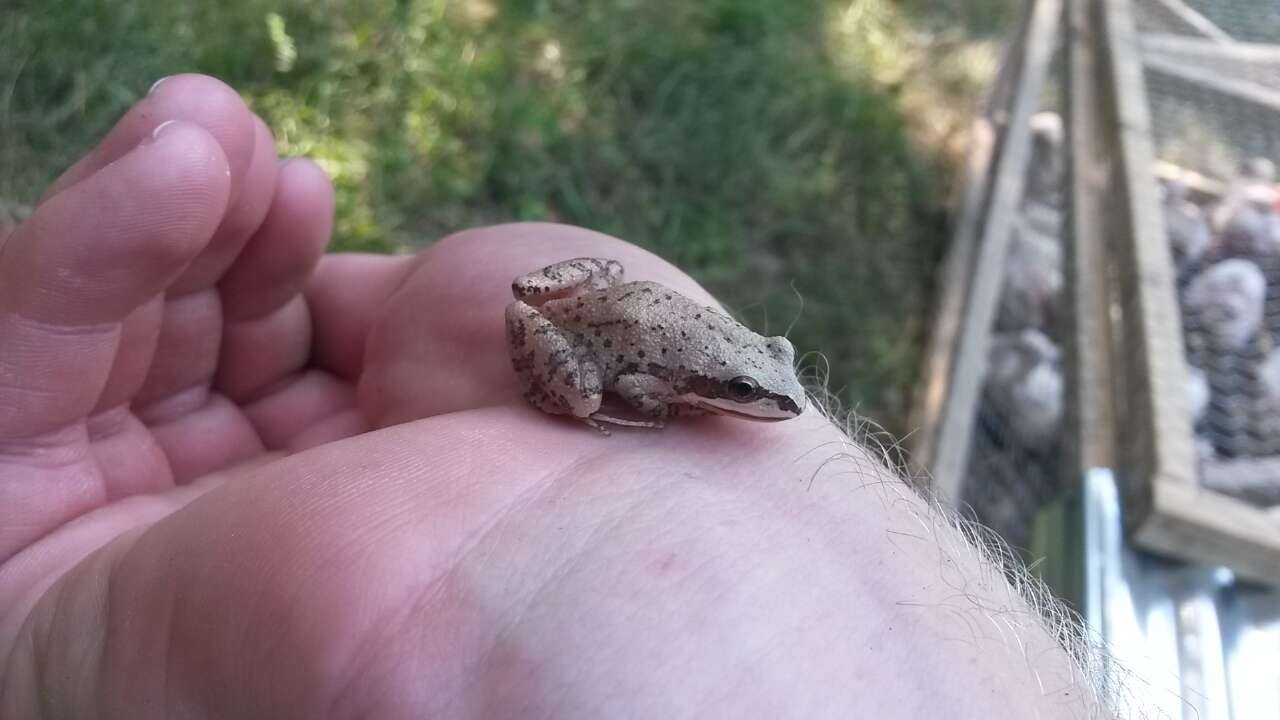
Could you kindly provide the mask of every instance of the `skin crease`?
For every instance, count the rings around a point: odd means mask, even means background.
[[[512,225],[463,231],[410,258],[320,256],[331,227],[332,191],[316,165],[276,161],[267,130],[227,87],[207,77],[177,76],[162,83],[50,191],[36,215],[0,244],[0,408],[24,401],[22,418],[0,410],[0,718],[843,717],[1087,717],[1096,711],[1075,669],[1028,608],[897,480],[812,408],[795,420],[765,425],[715,417],[673,421],[665,431],[616,431],[612,438],[527,405],[509,363],[502,318],[513,276],[563,258],[595,255],[622,260],[631,279],[660,281],[701,302],[714,301],[685,275],[635,246],[589,231],[553,225]],[[182,120],[139,147],[156,125]]]

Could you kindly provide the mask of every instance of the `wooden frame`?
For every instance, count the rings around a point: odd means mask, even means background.
[[[1108,304],[1120,321],[1111,328],[1112,353],[1108,363],[1092,354],[1080,352],[1080,381],[1098,387],[1098,377],[1084,377],[1084,366],[1111,376],[1101,384],[1113,388],[1116,461],[1124,497],[1125,521],[1137,545],[1165,555],[1227,566],[1246,579],[1280,584],[1280,526],[1262,510],[1202,486],[1184,389],[1186,370],[1172,267],[1155,180],[1156,169],[1142,58],[1133,19],[1131,0],[1070,0],[1074,4],[1087,4],[1090,30],[1095,42],[1092,64],[1096,75],[1097,98],[1082,100],[1093,109],[1072,111],[1074,152],[1085,159],[1109,156],[1109,181],[1102,189],[1074,182],[1073,217],[1078,219],[1072,244],[1086,254],[1106,246],[1112,273]],[[1077,260],[1074,289],[1077,313],[1096,300],[1097,288],[1082,279],[1087,267]],[[1087,322],[1078,324],[1075,344],[1079,349],[1097,342],[1099,335]],[[1096,462],[1105,455],[1084,453],[1092,428],[1079,419],[1082,463]],[[1079,221],[1098,208],[1106,218],[1105,226]],[[1092,132],[1088,117],[1101,122],[1101,132]],[[1083,90],[1073,85],[1072,101]]]
[[[940,299],[913,426],[920,428],[911,447],[916,465],[930,476],[932,489],[941,500],[955,505],[959,500],[980,398],[980,386],[994,323],[1014,218],[1023,194],[1026,164],[1031,144],[1030,118],[1038,109],[1060,29],[1062,0],[1036,0],[1029,8],[1022,31],[1012,45],[984,117],[978,121],[967,169],[960,219],[943,271]]]
[[[1104,210],[1115,152],[1098,81],[1101,70],[1095,49],[1098,45],[1096,4],[1083,0],[1068,0],[1066,16],[1066,124],[1069,148],[1067,168],[1066,285],[1070,310],[1064,345],[1066,403],[1065,420],[1068,448],[1064,455],[1075,466],[1067,468],[1071,477],[1082,478],[1092,469],[1115,466],[1115,415],[1111,384],[1113,356],[1107,232]]]
[[[1156,175],[1182,178],[1197,194],[1220,194],[1222,184],[1156,160],[1145,74],[1173,71],[1189,83],[1204,80],[1193,73],[1196,54],[1270,61],[1271,50],[1201,33],[1208,40],[1158,38],[1144,48],[1135,29],[1133,0],[1037,0],[1032,6],[976,130],[958,228],[946,263],[924,386],[916,408],[915,462],[932,474],[934,493],[952,505],[960,500],[1014,213],[1021,199],[1030,140],[1028,120],[1038,107],[1061,26],[1066,23],[1066,123],[1071,144],[1066,268],[1072,320],[1066,336],[1067,416],[1069,477],[1082,477],[1097,468],[1113,468],[1121,482],[1126,526],[1135,544],[1162,555],[1228,566],[1245,579],[1280,584],[1280,523],[1258,508],[1203,486],[1185,392],[1187,372],[1173,270],[1156,183]],[[1241,97],[1218,80],[1209,90]],[[1244,99],[1270,101],[1247,92]]]
[[[1029,6],[1015,37],[1005,50],[998,74],[982,104],[983,111],[974,121],[970,130],[969,145],[959,197],[957,218],[952,239],[941,268],[938,295],[920,382],[921,390],[916,394],[909,425],[919,429],[910,436],[911,455],[916,471],[930,474],[936,446],[939,421],[948,391],[964,305],[970,287],[974,253],[986,214],[991,186],[991,171],[997,152],[998,140],[1006,123],[1013,81],[1020,72],[1025,48],[1026,28],[1031,16]]]

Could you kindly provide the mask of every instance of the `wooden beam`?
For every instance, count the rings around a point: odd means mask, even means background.
[[[1145,33],[1140,35],[1139,43],[1143,53],[1158,53],[1181,56],[1188,59],[1207,59],[1226,60],[1253,63],[1273,63],[1280,62],[1280,45],[1265,43],[1254,43],[1240,42],[1222,43],[1195,37],[1166,33]]]
[[[1275,586],[1280,582],[1280,523],[1259,508],[1223,494],[1194,486],[1174,485],[1158,488],[1152,513],[1133,535],[1136,543],[1157,553],[1214,565],[1224,565],[1246,580]]]
[[[977,241],[987,214],[991,184],[990,170],[994,164],[1004,123],[996,118],[1007,115],[1016,79],[1021,75],[1026,39],[1032,13],[1028,5],[1018,24],[1017,33],[1004,49],[999,71],[982,102],[983,111],[970,128],[969,144],[952,238],[942,264],[920,384],[915,394],[909,426],[915,430],[908,438],[914,472],[928,474],[933,465],[942,410],[949,387],[965,300],[970,291]]]
[[[966,164],[963,196],[953,238],[943,263],[924,363],[923,375],[916,399],[911,426],[917,430],[911,435],[913,460],[917,472],[931,473],[937,448],[940,420],[951,380],[957,341],[960,331],[965,298],[970,290],[977,240],[985,213],[989,175],[997,144],[997,130],[990,118],[980,117],[973,124],[970,134],[970,150]]]
[[[1186,367],[1171,253],[1166,239],[1163,213],[1153,174],[1155,160],[1149,104],[1133,21],[1131,0],[1100,0],[1108,71],[1103,76],[1115,120],[1116,166],[1110,218],[1120,278],[1116,291],[1124,320],[1122,329],[1124,345],[1117,369],[1126,413],[1119,423],[1123,473],[1131,474],[1134,482],[1124,483],[1127,522],[1132,527],[1148,518],[1154,486],[1164,483],[1194,487],[1196,460],[1191,423],[1186,404]]]
[[[1166,55],[1148,53],[1143,55],[1142,61],[1148,70],[1173,78],[1194,84],[1209,92],[1229,96],[1254,105],[1268,112],[1280,112],[1280,92],[1263,85],[1245,79],[1225,77],[1221,74]]]
[[[1067,73],[1068,201],[1066,244],[1066,291],[1070,308],[1064,355],[1066,363],[1066,413],[1069,463],[1062,469],[1071,479],[1083,478],[1091,469],[1115,466],[1115,415],[1113,403],[1111,301],[1108,287],[1109,267],[1107,227],[1105,208],[1112,169],[1114,126],[1108,127],[1099,82],[1102,68],[1095,50],[1098,39],[1094,4],[1089,0],[1069,0],[1067,10],[1066,69]]]
[[[1015,218],[1022,200],[1031,141],[1030,119],[1039,108],[1045,83],[1057,45],[1062,11],[1062,0],[1035,0],[1024,50],[1023,69],[1015,90],[1007,128],[994,170],[989,210],[978,246],[973,271],[973,282],[961,318],[955,361],[941,415],[936,450],[931,467],[934,491],[942,501],[954,504],[959,502],[986,367],[990,336],[994,325],[1007,255]]]
[[[1185,30],[1219,43],[1227,43],[1234,42],[1233,38],[1210,20],[1180,0],[1154,0],[1167,14],[1171,18]]]

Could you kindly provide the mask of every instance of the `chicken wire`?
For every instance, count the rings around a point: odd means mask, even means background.
[[[1277,193],[1276,161],[1280,158],[1280,2],[1255,0],[1137,0],[1134,8],[1151,114],[1166,228],[1176,275],[1188,370],[1187,403],[1196,431],[1203,484],[1265,507],[1280,504],[1280,298],[1280,197]],[[1170,22],[1170,13],[1187,22]]]
[[[1065,132],[1060,114],[1045,111],[1031,119],[1031,147],[1025,172],[1023,196],[1012,226],[997,314],[991,337],[980,405],[972,436],[961,506],[971,517],[998,532],[1013,548],[1028,548],[1035,511],[1062,489],[1064,389],[1062,341],[1065,329],[1064,274],[1064,204]]]

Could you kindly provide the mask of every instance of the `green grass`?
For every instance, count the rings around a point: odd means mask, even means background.
[[[518,219],[556,220],[595,228],[646,246],[695,274],[755,328],[781,333],[795,319],[792,337],[800,351],[822,351],[830,364],[830,387],[846,402],[901,432],[909,391],[917,376],[933,271],[946,239],[942,221],[946,163],[915,145],[903,99],[909,32],[947,18],[921,4],[866,0],[403,0],[175,2],[171,0],[9,0],[0,12],[0,198],[30,204],[48,181],[95,141],[160,76],[182,71],[210,72],[235,85],[275,129],[282,153],[312,155],[332,173],[338,189],[337,247],[383,251],[419,247],[451,231],[477,224]],[[979,13],[964,20],[980,30],[987,17]]]

